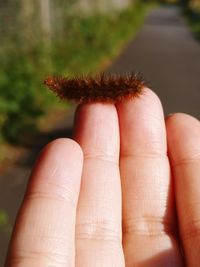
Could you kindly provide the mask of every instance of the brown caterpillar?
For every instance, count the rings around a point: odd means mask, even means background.
[[[98,102],[109,102],[113,103],[129,98],[129,99],[140,95],[146,83],[142,78],[140,74],[134,73],[128,74],[123,76],[115,74],[107,75],[103,73],[94,77],[87,76],[83,77],[76,77],[74,78],[50,76],[43,83],[48,86],[49,89],[56,93],[59,98],[66,100],[71,100],[79,103]]]

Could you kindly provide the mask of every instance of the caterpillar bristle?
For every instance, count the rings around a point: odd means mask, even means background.
[[[78,103],[104,102],[108,102],[115,103],[124,99],[130,99],[138,96],[142,94],[142,89],[145,87],[146,83],[140,73],[131,73],[124,75],[112,74],[108,75],[104,73],[100,73],[94,77],[88,76],[77,76],[73,78],[53,76],[48,77],[43,83],[61,99],[64,100],[74,101]]]

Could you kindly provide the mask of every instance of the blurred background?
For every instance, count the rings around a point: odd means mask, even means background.
[[[150,87],[157,93],[163,104],[165,114],[177,112],[184,112],[200,118],[200,0],[158,1],[136,0],[0,0],[0,267],[4,262],[8,243],[16,214],[21,202],[32,166],[41,148],[50,141],[58,137],[71,136],[74,108],[73,104],[60,102],[43,86],[43,81],[49,74],[71,76],[83,74],[94,74],[104,71],[110,73],[125,73],[133,71],[140,71],[148,82]]]

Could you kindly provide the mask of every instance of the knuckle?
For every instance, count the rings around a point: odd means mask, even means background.
[[[44,252],[32,251],[26,252],[28,251],[21,251],[20,253],[10,257],[9,258],[6,263],[6,266],[10,267],[13,266],[36,266],[45,265],[49,263],[53,267],[60,267],[66,265],[67,262],[69,262],[69,259],[65,259],[67,258],[63,255],[59,255],[56,253],[51,253],[51,254]]]
[[[118,157],[116,155],[108,154],[104,154],[100,152],[99,153],[97,152],[95,153],[85,153],[84,156],[85,160],[96,160],[108,163],[114,164],[118,164]]]
[[[176,235],[176,231],[174,225],[170,222],[162,218],[149,217],[147,218],[135,218],[127,220],[124,224],[123,231],[126,236],[133,236],[138,235],[149,236],[149,237],[166,235],[170,236],[174,236]]]
[[[193,151],[186,157],[184,157],[178,160],[174,163],[174,167],[185,165],[192,164],[199,164],[200,162],[200,149],[195,150],[197,151]]]
[[[117,227],[115,222],[114,221],[104,220],[105,221],[100,221],[86,222],[77,224],[76,229],[76,239],[99,240],[108,241],[121,242],[121,234],[120,227]]]
[[[49,185],[47,189],[47,187],[43,187],[43,188],[41,191],[39,187],[35,190],[28,192],[27,196],[27,199],[35,199],[40,201],[47,200],[47,199],[55,201],[55,200],[63,202],[67,202],[74,206],[76,205],[76,194],[74,194],[72,189],[68,187],[55,184],[51,185]]]

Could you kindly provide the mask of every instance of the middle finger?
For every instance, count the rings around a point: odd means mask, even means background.
[[[182,266],[177,241],[175,234],[175,215],[174,211],[175,207],[173,198],[169,164],[166,152],[166,138],[164,118],[161,104],[156,95],[150,90],[146,88],[140,97],[129,101],[124,101],[117,105],[119,116],[121,141],[120,164],[120,168],[122,183],[123,211],[123,241],[126,264],[127,267],[138,266],[143,266],[147,267],[154,266],[158,267],[169,266]]]

